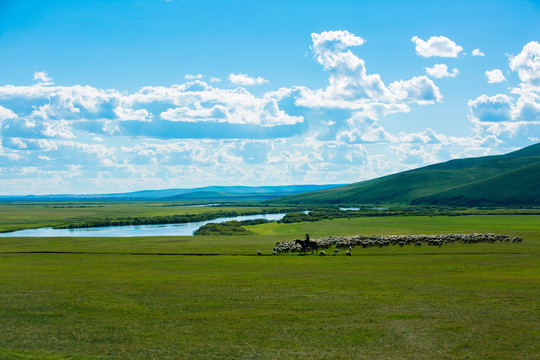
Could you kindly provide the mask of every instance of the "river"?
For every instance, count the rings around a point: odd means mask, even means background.
[[[239,221],[256,219],[277,220],[281,220],[286,214],[260,214],[258,215],[252,215],[220,218],[199,222],[172,224],[148,225],[122,226],[97,227],[89,228],[65,229],[53,229],[52,227],[20,230],[12,232],[0,233],[0,237],[129,237],[152,236],[193,236],[193,233],[202,226],[211,223],[220,223],[235,220]]]

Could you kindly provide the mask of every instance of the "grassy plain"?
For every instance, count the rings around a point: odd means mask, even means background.
[[[540,359],[540,215],[493,216],[360,218],[291,224],[264,224],[251,227],[259,235],[222,237],[69,238],[0,238],[0,359],[432,359]],[[255,256],[256,249],[268,255],[275,241],[290,240],[309,232],[314,238],[330,235],[477,232],[486,231],[523,236],[524,243],[456,244],[440,247],[390,247],[353,250],[353,256]]]

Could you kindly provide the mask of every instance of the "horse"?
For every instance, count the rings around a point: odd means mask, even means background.
[[[299,253],[300,255],[303,251],[306,255],[308,249],[312,249],[312,255],[314,251],[318,251],[318,244],[316,241],[304,240],[300,240],[296,239],[295,241],[295,245],[300,244],[301,248]]]

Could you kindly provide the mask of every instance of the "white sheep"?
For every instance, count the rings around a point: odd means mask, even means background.
[[[350,251],[346,251],[345,255],[347,256],[351,256],[352,255]]]

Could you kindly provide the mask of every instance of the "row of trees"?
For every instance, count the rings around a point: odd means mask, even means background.
[[[414,207],[399,207],[384,209],[362,208],[358,210],[350,210],[344,211],[337,208],[321,208],[310,211],[307,213],[299,212],[289,213],[279,222],[284,223],[309,222],[338,218],[371,217],[398,216],[457,216],[479,214],[509,214],[522,213],[515,210],[505,210],[507,211],[497,210],[474,209],[458,208],[422,207]]]
[[[270,222],[269,220],[261,219],[253,219],[255,220],[236,221],[232,221],[221,223],[210,223],[205,225],[201,227],[196,231],[195,231],[194,235],[248,235],[253,234],[253,232],[244,228],[243,226],[260,224]]]

